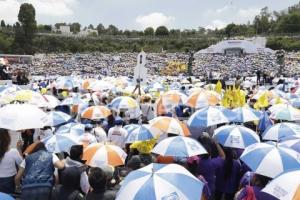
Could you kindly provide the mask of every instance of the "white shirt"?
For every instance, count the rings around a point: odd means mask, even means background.
[[[0,177],[2,178],[6,177],[10,177],[16,175],[17,172],[16,165],[19,166],[22,161],[23,160],[21,156],[17,150],[15,149],[11,149],[5,153],[3,158],[2,159],[0,163]]]
[[[95,127],[97,128],[94,128],[95,138],[96,136],[97,142],[101,143],[105,143],[107,140],[107,135],[105,131],[104,132],[103,128],[99,127]]]
[[[81,142],[88,145],[93,143],[97,143],[97,140],[95,136],[87,132],[84,133],[84,134],[79,137],[79,142]]]
[[[58,160],[59,162],[59,159],[56,155],[56,154],[53,153],[52,156],[52,163],[55,164]],[[26,165],[26,160],[25,159],[21,162],[20,167],[21,167],[25,169]]]
[[[125,143],[127,135],[128,134],[126,130],[120,126],[117,126],[110,128],[108,132],[108,141],[122,148],[126,147],[125,146]]]

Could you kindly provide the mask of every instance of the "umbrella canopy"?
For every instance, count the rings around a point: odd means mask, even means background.
[[[71,77],[59,77],[56,82],[56,88],[59,89],[70,90],[78,86],[77,82],[76,84],[73,78]]]
[[[271,112],[270,118],[279,120],[294,121],[300,120],[300,110],[295,108],[294,107],[289,105],[285,105],[285,106],[278,107],[278,108],[272,111]],[[280,105],[282,104],[277,104]]]
[[[295,99],[291,99],[290,102],[292,106],[296,108],[300,108],[300,98],[293,98]]]
[[[55,97],[51,95],[43,95],[43,96],[46,101],[46,107],[52,109],[59,105],[60,105],[61,102]]]
[[[139,108],[139,106],[136,100],[130,97],[124,96],[120,96],[122,97],[118,97],[112,100],[113,101],[109,104],[109,108],[116,110],[125,109],[134,109]]]
[[[62,105],[74,105],[87,104],[87,100],[86,102],[85,100],[80,98],[79,96],[74,96],[76,97],[69,97],[63,100],[61,104]]]
[[[266,111],[262,111],[264,112],[261,114],[258,126],[258,130],[263,131],[265,131],[268,127],[273,125],[273,122],[269,117],[268,113]]]
[[[45,126],[55,126],[68,122],[70,119],[71,121],[71,116],[63,112],[59,111],[53,111],[48,113],[46,119]]]
[[[127,137],[126,139],[126,143],[133,143],[137,141],[142,141],[149,140],[154,138],[158,138],[161,134],[161,131],[158,129],[154,128],[149,125],[145,125],[147,124],[143,125],[140,125],[132,130],[128,131]]]
[[[299,135],[300,137],[300,126],[294,123],[278,123],[266,129],[263,134],[262,137],[264,140],[269,140],[278,141],[286,137],[292,136],[295,135]]]
[[[189,136],[190,134],[190,132],[186,124],[185,124],[181,122],[177,119],[169,117],[156,117],[149,122],[151,126],[162,131],[164,133],[168,133],[180,135],[185,136]]]
[[[242,123],[254,121],[258,121],[260,117],[261,113],[260,112],[248,107],[238,107],[240,108],[233,109],[233,111],[236,115],[236,117],[233,121],[235,122]]]
[[[96,81],[92,82],[94,83],[89,84],[91,85],[87,88],[92,90],[95,91],[105,91],[110,90],[115,87],[114,84],[111,83],[103,80],[98,80]]]
[[[0,199],[3,200],[15,200],[13,197],[5,193],[0,192]]]
[[[73,135],[73,134],[79,136],[83,134],[85,129],[85,125],[77,123],[72,123],[74,122],[70,123],[69,123],[59,127],[56,131],[55,133],[58,134],[69,134],[69,133]]]
[[[16,131],[19,130],[38,128],[40,128],[44,127],[46,118],[46,113],[44,112],[36,106],[27,104],[10,104],[0,108],[0,127],[3,128]]]
[[[189,157],[197,155],[206,154],[207,152],[203,146],[197,141],[191,138],[180,136],[175,136],[177,137],[173,137],[167,138],[163,140],[156,145],[151,152],[157,154],[164,156],[187,157]]]
[[[256,173],[269,177],[273,178],[286,171],[294,169],[300,169],[300,155],[295,151],[289,148],[281,146],[276,146],[271,144],[265,143],[258,143],[248,146],[243,153],[240,158],[248,167]]]
[[[68,152],[69,152],[71,147],[74,145],[78,145],[79,143],[78,139],[73,136],[64,134],[56,134],[54,135],[44,139],[42,142],[44,143],[48,151],[53,153]]]
[[[260,141],[258,134],[250,129],[242,126],[236,125],[226,125],[228,126],[223,126],[215,130],[214,133],[213,138],[215,138],[218,142],[224,146],[228,147],[235,148],[243,149],[253,144],[261,142]]]
[[[290,148],[294,150],[299,153],[300,153],[300,137],[296,139],[293,139],[287,140],[280,142],[280,145],[289,147]]]
[[[234,113],[230,110],[220,106],[210,106],[197,111],[190,117],[187,123],[189,127],[194,128],[207,127],[219,124],[225,123],[229,123],[229,122],[234,120],[235,116],[235,113]]]
[[[282,174],[271,181],[262,191],[263,192],[267,193],[281,200],[296,200],[300,199],[300,170],[295,170]]]
[[[92,167],[99,167],[105,165],[109,165],[114,167],[117,166],[124,165],[127,154],[119,147],[115,145],[110,145],[106,144],[106,145],[98,143],[94,144],[92,144],[87,147],[84,152],[83,156],[83,160],[87,160],[86,164]]]
[[[153,164],[155,163],[149,165],[138,170],[132,171],[125,179],[120,189],[116,199],[121,200],[125,199],[128,200],[141,200],[145,199],[158,200],[166,200],[170,199],[183,200],[197,200],[201,199],[202,191],[204,185],[200,180],[195,177],[183,167],[179,165],[175,164],[171,164],[167,165],[163,164]]]
[[[209,106],[213,106],[217,105],[220,101],[220,97],[221,98],[219,94],[213,91],[205,91],[203,92],[196,92],[191,94],[188,98],[186,102],[187,105],[193,108],[198,109],[203,108]]]
[[[158,116],[160,116],[164,114],[166,114],[172,111],[172,109],[181,104],[183,104],[186,102],[187,98],[188,97],[184,94],[176,90],[171,90],[173,91],[169,91],[161,95],[156,102],[156,112]]]
[[[141,126],[137,124],[128,124],[130,125],[126,125],[123,127],[126,131],[127,129],[127,132],[130,132],[139,127]]]
[[[97,120],[107,118],[110,114],[111,116],[111,112],[107,107],[103,106],[92,106],[87,108],[81,113],[81,117],[86,119]]]

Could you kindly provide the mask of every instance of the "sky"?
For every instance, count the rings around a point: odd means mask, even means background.
[[[11,24],[16,22],[20,4],[25,2],[33,4],[36,10],[36,17],[38,24],[54,24],[58,22],[78,22],[84,26],[91,24],[97,26],[100,22],[105,26],[112,24],[123,30],[127,29],[132,30],[141,30],[150,26],[155,28],[159,26],[164,25],[169,28],[188,29],[201,27],[213,29],[216,28],[222,28],[231,23],[241,24],[251,22],[264,6],[268,6],[270,11],[280,11],[299,2],[299,0],[26,0],[0,0],[0,18]]]

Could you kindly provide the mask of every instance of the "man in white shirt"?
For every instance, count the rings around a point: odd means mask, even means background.
[[[116,120],[115,122],[115,126],[109,129],[108,134],[108,142],[109,142],[122,148],[125,148],[125,143],[128,132],[123,128],[122,127],[122,120]]]

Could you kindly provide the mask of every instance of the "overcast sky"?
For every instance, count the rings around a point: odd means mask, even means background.
[[[149,26],[156,27],[161,25],[165,25],[169,28],[197,28],[200,26],[207,28],[221,28],[230,23],[246,23],[253,20],[254,16],[258,14],[261,8],[268,6],[271,11],[275,10],[279,11],[284,9],[299,2],[299,0],[30,0],[26,1],[22,0],[0,0],[0,19],[4,19],[7,22],[12,23],[16,22],[20,4],[24,2],[28,2],[33,4],[36,10],[38,24],[54,24],[57,22],[78,22],[85,26],[92,24],[95,26],[100,23],[106,26],[113,24],[122,29],[132,29],[141,30]]]

